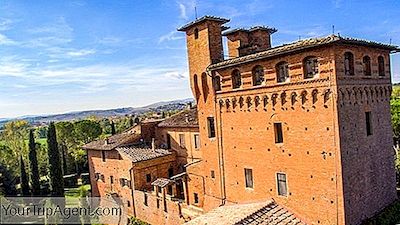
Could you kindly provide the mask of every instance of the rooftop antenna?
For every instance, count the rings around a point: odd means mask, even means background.
[[[332,33],[334,36],[335,30],[335,25],[332,25]]]
[[[197,6],[194,7],[195,13],[195,19],[198,19],[197,12]]]
[[[298,39],[299,37],[299,42],[301,40],[301,36],[299,35]]]
[[[391,37],[389,43],[391,46],[392,42],[392,38]]]

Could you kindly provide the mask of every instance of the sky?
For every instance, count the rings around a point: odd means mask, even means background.
[[[272,35],[272,44],[275,46],[306,38],[325,36],[332,33],[332,24],[340,35],[400,45],[400,0],[317,1],[233,0],[222,1],[200,0],[45,0],[0,0],[0,118],[8,118],[26,115],[43,115],[83,110],[143,106],[154,102],[187,98],[192,96],[189,86],[186,46],[184,33],[176,32],[176,28],[196,18],[195,6],[199,17],[205,15],[213,15],[232,19],[228,25],[232,28],[265,25],[277,28],[278,32]],[[391,56],[393,82],[400,82],[400,53]]]

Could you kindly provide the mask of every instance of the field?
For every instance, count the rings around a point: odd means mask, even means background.
[[[45,138],[39,138],[41,139],[36,139],[35,142],[40,144],[43,145],[47,145],[47,139]],[[4,140],[0,140],[0,145],[6,145],[5,141]],[[29,140],[25,140],[26,144],[28,145]]]

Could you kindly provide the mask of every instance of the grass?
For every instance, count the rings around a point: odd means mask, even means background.
[[[83,191],[88,192],[91,188],[89,184],[85,185],[83,185],[79,187],[73,188],[65,188],[65,192],[66,204],[70,206],[78,206],[79,204],[79,199],[81,196],[81,192]]]
[[[45,138],[39,138],[41,139],[36,139],[35,142],[40,144],[41,145],[47,146],[47,139]],[[6,145],[6,141],[4,140],[0,140],[0,145]],[[27,140],[29,139],[25,140],[26,145],[30,144],[29,143],[29,140]]]

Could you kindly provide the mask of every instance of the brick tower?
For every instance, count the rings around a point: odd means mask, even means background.
[[[223,24],[230,20],[216,17],[206,16],[189,23],[178,30],[186,32],[191,87],[197,102],[202,154],[202,171],[204,182],[204,195],[200,196],[200,206],[207,211],[219,205],[247,203],[272,200],[285,207],[309,224],[347,224],[356,225],[396,200],[395,175],[393,157],[389,101],[391,90],[390,65],[389,53],[399,51],[397,47],[373,42],[330,35],[326,37],[304,40],[272,48],[270,35],[277,31],[273,28],[261,27],[233,30],[224,33],[228,40],[229,59],[223,60],[222,36]]]

